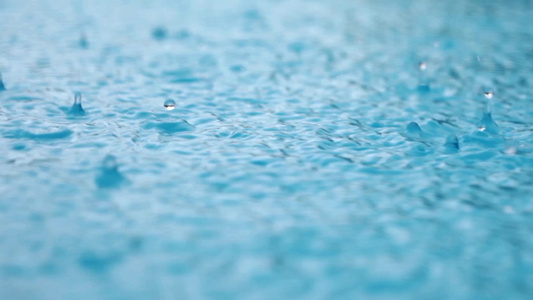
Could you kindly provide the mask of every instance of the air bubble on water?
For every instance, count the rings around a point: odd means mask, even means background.
[[[165,109],[169,111],[174,110],[176,105],[175,101],[171,99],[167,99],[164,103],[163,105]]]
[[[0,91],[2,91],[6,90],[5,87],[5,86],[2,79],[2,73],[0,73]]]
[[[82,97],[81,93],[77,92],[76,92],[74,96],[74,102],[69,112],[70,115],[75,115],[80,116],[85,115],[85,112],[83,108],[81,103],[82,101]]]

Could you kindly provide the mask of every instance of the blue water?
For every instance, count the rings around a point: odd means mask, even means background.
[[[0,299],[498,299],[533,299],[533,3],[529,1],[389,1],[291,0],[160,1],[0,0],[0,291]]]

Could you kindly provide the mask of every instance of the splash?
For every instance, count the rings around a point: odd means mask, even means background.
[[[450,134],[446,139],[444,144],[445,152],[446,153],[454,153],[458,152],[460,148],[459,146],[459,142],[457,136],[453,134]]]
[[[489,133],[494,135],[499,134],[499,127],[495,122],[492,117],[492,114],[489,100],[493,98],[493,92],[487,92],[490,94],[485,93],[487,100],[479,122],[478,123],[478,130],[480,131]]]
[[[68,113],[69,115],[78,116],[83,116],[86,114],[82,106],[81,101],[82,103],[82,98],[81,93],[77,93],[79,92],[75,93],[75,99],[73,104],[71,108]]]
[[[118,168],[118,164],[114,155],[107,155],[104,159],[101,166],[100,170],[100,174],[96,177],[95,182],[98,187],[102,189],[113,189],[120,188],[124,184],[128,182],[126,178],[121,174]]]
[[[2,73],[0,73],[0,91],[5,91],[6,89],[2,79]]]
[[[423,133],[419,125],[415,122],[410,122],[406,127],[406,133],[407,137],[415,139],[419,139],[423,137]]]

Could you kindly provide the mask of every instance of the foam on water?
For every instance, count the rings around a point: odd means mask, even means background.
[[[530,299],[533,292],[533,129],[532,76],[533,5],[528,1],[384,1],[299,0],[287,1],[156,1],[0,0],[0,293],[0,299]]]

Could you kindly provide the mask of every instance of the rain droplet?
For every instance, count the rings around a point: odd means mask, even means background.
[[[426,72],[427,67],[427,63],[423,61],[419,63],[418,85],[418,91],[422,93],[426,93],[430,91],[430,87],[428,78]]]
[[[423,133],[419,125],[415,122],[411,122],[407,125],[406,130],[407,134],[405,135],[409,138],[414,139],[416,139],[414,140],[423,138]]]
[[[102,167],[106,170],[117,170],[118,168],[118,166],[116,158],[112,155],[107,155],[104,159],[102,165]]]
[[[238,73],[242,72],[246,70],[246,68],[240,65],[235,65],[231,67],[230,70],[236,73]]]
[[[2,75],[0,72],[0,91],[2,91],[6,90],[5,87],[5,86],[2,79]]]
[[[165,109],[169,111],[174,110],[176,105],[174,100],[170,99],[167,99],[164,103],[163,105]]]
[[[450,134],[446,139],[444,146],[446,150],[446,152],[457,152],[459,149],[459,142],[457,136],[453,134]]]
[[[75,101],[74,103],[76,104],[80,104],[81,106],[81,102],[82,98],[81,93],[77,92],[76,94],[75,92]]]
[[[484,94],[487,99],[492,99],[494,95],[493,91],[485,91]]]
[[[486,132],[493,134],[498,134],[499,132],[499,127],[493,120],[490,112],[484,112],[482,117],[479,123],[478,130]]]
[[[88,49],[89,45],[87,38],[85,34],[86,33],[82,33],[79,40],[79,46],[84,49]]]
[[[85,115],[85,112],[83,108],[81,103],[82,99],[81,93],[77,92],[75,94],[75,99],[73,104],[69,112],[70,115],[82,116]]]
[[[129,181],[119,172],[116,158],[112,155],[107,155],[102,162],[102,166],[100,170],[100,174],[96,177],[95,182],[99,188],[108,189],[116,188],[120,187],[123,183],[127,183]]]
[[[167,38],[168,34],[167,29],[163,27],[157,27],[153,29],[152,33],[152,37],[156,40],[163,40]]]
[[[506,207],[505,205],[503,211],[507,214],[513,214],[515,212],[512,206],[507,205]]]
[[[406,129],[408,133],[415,134],[420,134],[422,132],[420,126],[415,122],[411,122],[407,125]]]
[[[505,153],[509,155],[515,155],[517,152],[517,148],[515,147],[509,147],[505,149]]]
[[[482,113],[482,116],[478,124],[478,130],[483,132],[487,132],[491,134],[498,134],[499,132],[499,126],[496,124],[492,118],[492,112],[491,114],[490,103],[488,99],[485,104],[485,107]],[[491,97],[493,96],[492,92],[490,92]]]
[[[430,88],[428,84],[419,84],[418,87],[418,91],[421,92],[429,92],[430,90]]]

